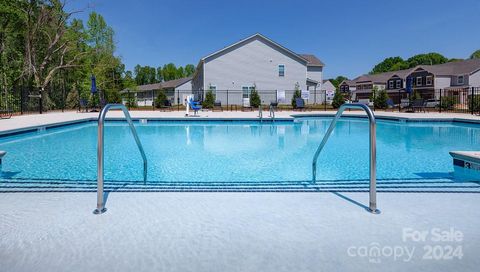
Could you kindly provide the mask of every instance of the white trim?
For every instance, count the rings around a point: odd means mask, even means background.
[[[465,84],[465,79],[464,75],[459,75],[457,78],[457,84],[461,84],[461,85]],[[460,79],[460,78],[462,78],[461,82]]]
[[[401,88],[402,84],[402,80],[401,79],[397,79],[395,82],[395,86],[397,89]]]
[[[426,86],[430,86],[433,85],[433,76],[426,76]],[[429,84],[429,80],[430,78],[430,82]]]
[[[414,85],[418,86],[422,86],[422,77],[420,76],[421,77],[416,77],[416,84]],[[420,84],[418,84],[419,80],[420,78]]]

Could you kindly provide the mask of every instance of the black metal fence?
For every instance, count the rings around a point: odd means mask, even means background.
[[[453,88],[422,90],[409,94],[402,90],[393,92],[387,92],[391,102],[388,109],[395,111],[407,111],[412,101],[416,99],[423,99],[425,111],[438,112],[480,114],[480,87],[468,87],[466,88]],[[19,89],[0,92],[0,112],[2,116],[10,114],[14,115],[43,112],[47,110],[65,110],[65,92],[59,97],[48,97],[56,101],[55,107],[46,107],[43,100],[44,107],[40,107],[41,99],[37,93],[24,89]],[[172,106],[168,109],[175,110],[183,110],[187,97],[191,96],[196,101],[203,102],[208,91],[200,90],[169,90],[165,91],[153,90],[144,92],[131,92],[123,94],[123,102],[132,109],[143,110],[158,110],[162,108],[156,101],[159,93],[163,91]],[[213,97],[222,110],[241,110],[250,104],[251,90],[212,90]],[[266,107],[272,102],[278,102],[279,109],[293,109],[292,100],[296,91],[292,90],[279,91],[275,90],[257,90],[261,105]],[[334,94],[319,90],[311,90],[307,91],[300,91],[300,95],[304,99],[307,109],[320,110],[333,110],[332,103]],[[357,95],[355,101],[369,101],[370,93],[364,97]],[[351,98],[346,94],[346,99]]]

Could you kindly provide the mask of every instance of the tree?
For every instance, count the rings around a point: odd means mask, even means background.
[[[335,89],[336,87],[337,89],[341,82],[345,81],[343,80],[348,80],[348,78],[344,76],[340,76],[342,75],[335,77],[337,78],[333,78],[327,79],[334,85]]]
[[[476,59],[480,58],[480,49],[478,50],[477,50],[470,55],[470,59]]]
[[[294,109],[297,107],[296,103],[296,99],[299,98],[301,98],[301,92],[299,83],[297,82],[295,85],[294,93],[291,101],[291,104]]]
[[[205,98],[202,104],[202,107],[209,109],[213,108],[214,104],[214,95],[212,89],[209,89],[206,94],[205,97]]]
[[[408,66],[410,68],[412,68],[418,65],[431,65],[442,64],[448,62],[448,59],[442,55],[438,53],[433,52],[431,53],[423,54],[419,54],[412,57],[407,60]]]
[[[256,108],[260,107],[261,105],[261,99],[255,85],[251,91],[250,96],[250,106]]]
[[[387,100],[389,99],[388,95],[385,89],[383,89],[378,91],[377,91],[375,96],[374,99],[373,98],[375,108],[382,109],[386,109],[388,106]]]
[[[162,90],[160,90],[155,100],[155,107],[158,108],[162,108],[160,107],[165,106],[165,102],[167,99],[167,97],[164,91]]]
[[[185,66],[184,73],[185,71],[185,76],[187,77],[192,76],[195,72],[195,66],[192,64],[188,64]]]
[[[336,90],[334,94],[334,96],[332,102],[332,107],[336,109],[338,108],[345,103],[345,98],[342,93],[338,90]]]
[[[162,69],[162,74],[164,81],[166,81],[173,80],[177,78],[177,69],[175,65],[176,64],[170,63],[165,65],[164,65]]]
[[[376,65],[374,67],[370,73],[371,74],[376,74],[390,71],[394,71],[391,69],[395,66],[399,67],[397,66],[403,65],[404,61],[405,62],[401,57],[397,56],[398,57],[390,57],[383,60],[383,61]]]

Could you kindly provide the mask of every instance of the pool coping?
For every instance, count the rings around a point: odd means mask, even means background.
[[[97,121],[98,117],[86,117],[80,119],[50,123],[0,131],[0,137],[4,137],[27,133],[45,129],[50,129],[65,126]],[[447,122],[473,124],[480,124],[480,119],[477,120],[473,119],[453,117],[414,117],[392,116],[377,114],[375,116],[377,120],[383,120],[403,122]],[[137,121],[141,120],[156,121],[178,121],[182,122],[209,121],[231,121],[235,122],[246,121],[260,121],[260,117],[143,117],[132,117],[132,120]],[[288,117],[281,117],[273,119],[269,117],[261,119],[263,122],[286,121],[293,121],[297,119],[306,118],[333,117],[337,113],[334,112],[330,113],[319,113],[315,114],[309,113],[297,114],[293,114]],[[367,118],[366,114],[344,113],[343,117],[358,118]],[[123,117],[107,117],[106,121],[120,121],[125,120]]]

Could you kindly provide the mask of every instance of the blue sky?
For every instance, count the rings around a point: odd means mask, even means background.
[[[204,1],[105,0],[70,0],[67,9],[86,8],[84,12],[76,16],[86,21],[89,12],[95,11],[103,15],[110,26],[114,28],[117,53],[122,59],[128,69],[132,69],[136,64],[157,66],[172,62],[178,65],[196,64],[201,57],[248,36],[259,32],[297,53],[313,53],[326,64],[325,71],[325,78],[341,75],[345,75],[351,78],[369,71],[377,63],[389,56],[399,56],[406,58],[419,53],[438,52],[450,58],[466,58],[474,51],[480,48],[480,0],[409,0],[399,1],[377,0],[337,0],[297,1],[271,0]]]

